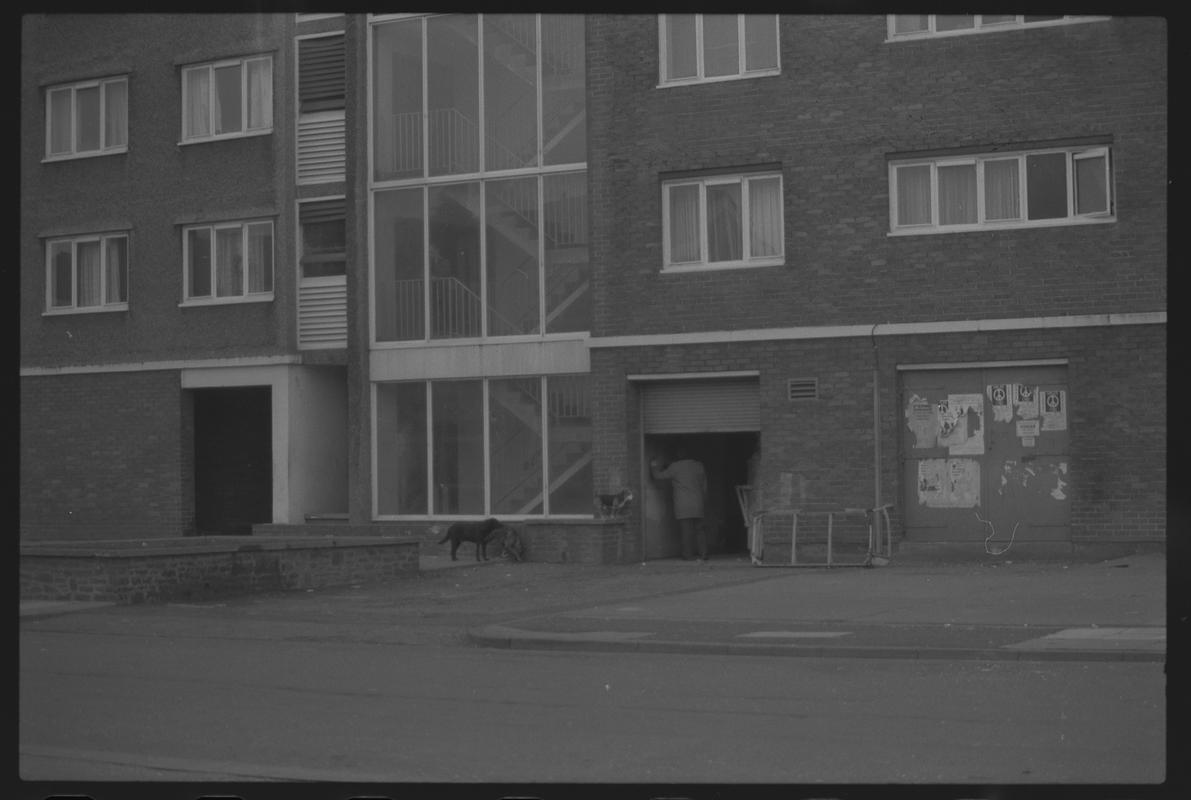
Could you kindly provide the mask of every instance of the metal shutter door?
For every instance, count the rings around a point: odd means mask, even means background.
[[[759,381],[755,379],[722,379],[718,380],[676,380],[643,383],[642,398],[644,432],[653,434],[666,433],[760,431],[759,394]]]

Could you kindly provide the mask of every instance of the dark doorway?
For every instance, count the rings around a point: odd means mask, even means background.
[[[271,391],[268,387],[194,389],[194,434],[196,531],[199,535],[220,534],[250,534],[252,524],[272,522],[272,438]]]
[[[719,433],[646,434],[647,448],[653,452],[664,453],[663,459],[669,461],[679,447],[685,447],[689,456],[703,463],[708,479],[708,495],[706,499],[705,518],[708,534],[709,553],[714,554],[739,554],[748,552],[748,534],[737,496],[736,487],[748,483],[748,461],[759,445],[759,432],[723,432]]]

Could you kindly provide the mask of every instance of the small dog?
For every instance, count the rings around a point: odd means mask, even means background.
[[[459,521],[451,524],[442,538],[438,540],[437,545],[450,541],[450,554],[452,562],[457,560],[456,554],[459,547],[464,541],[474,543],[476,547],[475,557],[476,561],[487,560],[487,545],[499,536],[504,536],[508,528],[495,518],[489,518],[482,521]]]
[[[632,501],[634,496],[630,488],[625,487],[617,494],[596,494],[595,503],[598,516],[604,518],[622,516],[627,505]]]

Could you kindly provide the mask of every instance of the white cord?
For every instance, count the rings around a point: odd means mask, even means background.
[[[978,520],[990,527],[991,533],[985,540],[984,545],[986,554],[997,556],[1002,555],[1008,551],[1013,543],[1017,529],[1020,524],[1020,520],[1015,524],[1011,536],[1010,542],[1002,549],[995,552],[989,548],[989,541],[996,535],[995,526],[990,522],[981,518],[978,512],[974,512]]]

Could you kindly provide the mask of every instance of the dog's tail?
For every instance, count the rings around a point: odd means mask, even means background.
[[[449,538],[450,533],[449,526],[443,534],[442,538],[438,539],[436,543],[439,544],[445,543]],[[441,528],[437,525],[430,528],[430,532],[433,534],[437,534],[440,532]]]

